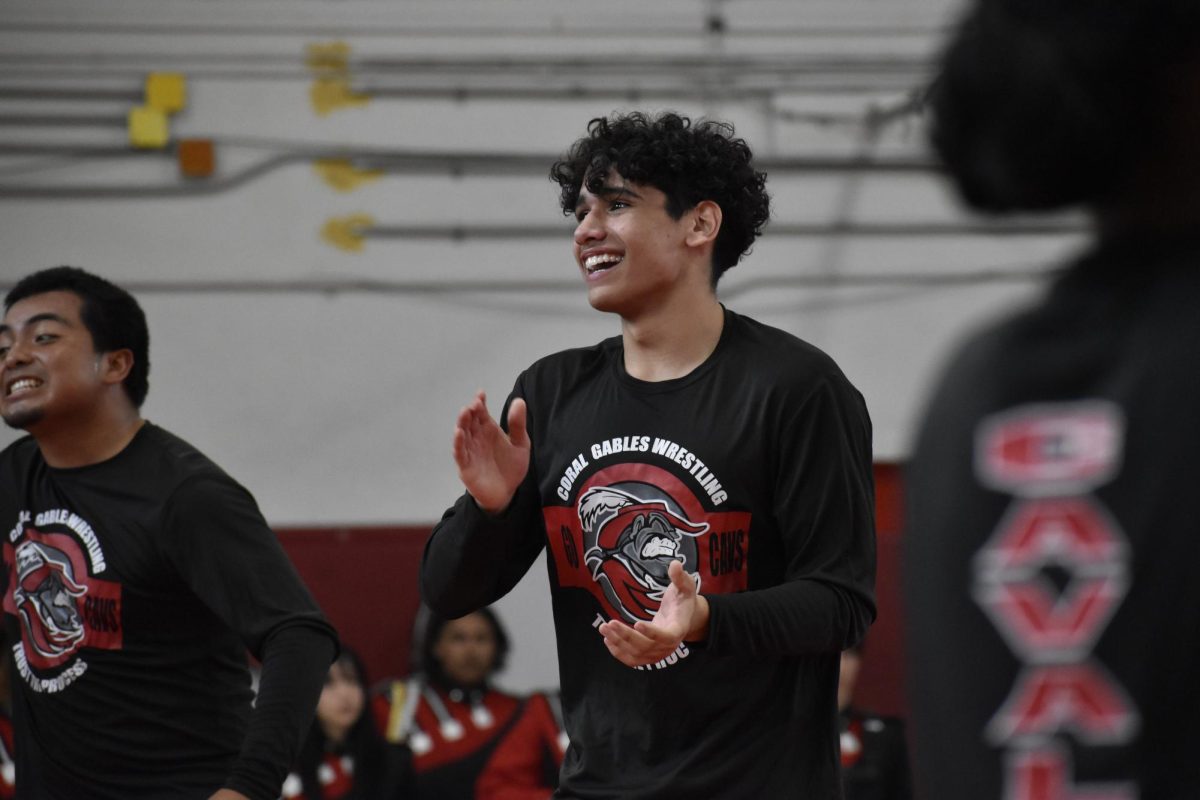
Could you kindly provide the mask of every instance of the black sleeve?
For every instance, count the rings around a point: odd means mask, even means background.
[[[785,581],[773,587],[725,595],[705,595],[710,607],[708,647],[714,651],[767,656],[839,651],[860,640],[875,617],[874,587],[875,565],[874,497],[870,421],[860,394],[844,379],[829,378],[808,397],[781,430],[772,512],[784,538]]]
[[[224,786],[256,800],[276,800],[287,772],[287,765],[294,763],[304,736],[310,725],[331,662],[336,654],[334,641],[311,627],[291,626],[274,633],[266,642],[255,709],[239,758]]]
[[[464,493],[435,526],[425,547],[420,574],[420,589],[423,600],[435,613],[448,618],[456,618],[493,603],[512,589],[526,573],[545,545],[539,495],[532,458],[530,468],[507,510],[496,516],[486,514],[469,494]],[[502,426],[507,430],[507,410],[513,399],[520,395],[519,388],[508,398],[500,417]]]
[[[906,729],[902,722],[896,721],[889,724],[889,732],[893,738],[891,747],[893,762],[892,772],[893,778],[891,782],[892,800],[913,800],[910,760],[908,750]]]
[[[267,690],[271,709],[257,708],[251,720],[245,746],[233,773],[254,787],[274,785],[268,794],[248,795],[273,800],[300,745],[306,726],[297,721],[310,718],[325,674],[337,650],[337,638],[257,508],[254,498],[236,482],[222,476],[205,476],[190,480],[175,491],[165,510],[163,551],[192,592],[232,629],[254,656],[263,662],[263,688]]]
[[[448,618],[457,618],[490,604],[507,594],[523,577],[544,546],[544,539],[538,526],[538,518],[528,512],[538,510],[536,491],[531,492],[523,485],[506,511],[494,518],[484,513],[467,493],[461,496],[435,527],[425,547],[420,574],[420,590],[425,603],[438,614]]]
[[[336,635],[292,565],[273,531],[268,526],[250,493],[231,479],[215,477],[194,478],[176,490],[166,508],[164,552],[188,587],[239,636],[252,654],[261,661],[263,645],[268,636],[285,626],[303,624],[324,632],[336,642]]]

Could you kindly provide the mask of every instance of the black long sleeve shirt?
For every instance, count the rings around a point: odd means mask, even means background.
[[[72,469],[49,468],[31,438],[20,439],[0,453],[0,522],[6,535],[3,543],[5,620],[16,671],[13,677],[18,797],[42,800],[204,798],[226,784],[256,800],[274,800],[306,729],[336,644],[336,635],[301,582],[249,493],[193,447],[148,422],[121,453],[99,464]],[[247,650],[264,661],[261,697],[252,714]]]
[[[869,418],[861,397],[828,356],[789,335],[728,311],[715,353],[687,376],[665,382],[643,382],[625,373],[620,338],[542,359],[521,375],[512,396],[526,399],[533,452],[530,471],[506,512],[489,518],[465,494],[446,514],[428,542],[422,570],[423,597],[438,612],[455,617],[491,602],[512,588],[546,546],[566,725],[570,738],[558,798],[783,797],[802,787],[814,797],[838,796],[836,696],[839,651],[860,638],[874,617],[873,583],[875,562]],[[650,619],[657,608],[670,560],[681,560],[711,607],[707,641],[685,644],[663,662],[634,670],[609,655],[595,626],[608,619]]]

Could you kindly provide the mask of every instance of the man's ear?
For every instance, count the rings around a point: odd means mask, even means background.
[[[720,205],[710,200],[705,200],[700,202],[688,212],[692,219],[692,226],[687,235],[686,242],[691,246],[699,246],[715,241],[720,229],[723,217]]]
[[[108,384],[121,384],[129,374],[134,364],[134,357],[132,351],[128,349],[122,349],[100,354],[97,364],[97,369],[103,381]]]

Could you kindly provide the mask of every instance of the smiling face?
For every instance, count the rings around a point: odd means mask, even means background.
[[[594,191],[584,186],[580,191],[575,216],[578,224],[574,236],[574,253],[588,287],[588,302],[598,310],[616,313],[631,320],[660,303],[679,284],[689,265],[686,239],[692,224],[689,211],[676,220],[667,212],[667,196],[656,187],[626,182],[614,172]]]
[[[52,291],[23,298],[9,308],[0,327],[0,414],[9,426],[33,432],[38,427],[72,415],[86,414],[97,405],[112,380],[103,355],[96,353],[92,337],[81,317],[82,299],[69,291]]]

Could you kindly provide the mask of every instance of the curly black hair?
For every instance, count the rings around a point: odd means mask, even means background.
[[[560,205],[565,216],[574,214],[581,190],[598,191],[612,170],[631,183],[652,186],[667,196],[667,212],[676,219],[705,199],[716,203],[722,210],[722,222],[713,250],[712,281],[714,288],[721,275],[746,255],[770,217],[770,199],[765,189],[766,174],[753,169],[751,149],[743,139],[735,138],[732,124],[708,120],[695,121],[671,111],[656,116],[636,112],[592,119],[588,125],[588,135],[577,140],[563,157],[552,165],[549,177],[560,185]]]
[[[1171,66],[1200,53],[1200,2],[1187,0],[975,0],[946,48],[931,92],[931,140],[967,203],[982,211],[1046,210],[1080,204],[1102,205],[1122,190],[1142,157],[1162,143],[1171,116]]]

